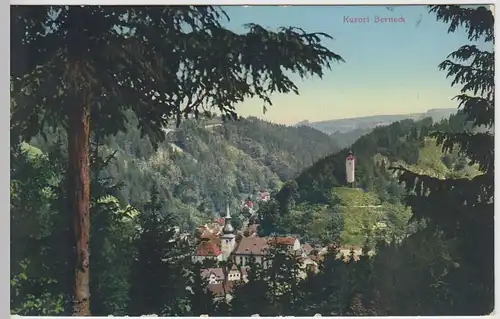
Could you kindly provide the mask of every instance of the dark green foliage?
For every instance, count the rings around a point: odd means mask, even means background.
[[[358,129],[351,130],[343,133],[338,131],[332,134],[331,135],[332,138],[338,143],[341,148],[348,148],[357,140],[362,136],[371,132],[373,130],[370,128],[356,128]]]
[[[183,314],[193,316],[208,315],[213,316],[215,308],[213,297],[213,294],[206,289],[208,283],[201,277],[201,268],[208,268],[208,266],[202,267],[203,264],[197,263],[193,266],[189,265],[187,268],[188,270],[186,284],[188,285],[179,287],[179,288],[184,289],[188,287],[188,295],[187,299],[189,303],[188,311]],[[176,295],[175,298],[177,303],[181,295]]]
[[[332,209],[332,213],[328,215],[327,223],[325,229],[325,234],[322,239],[322,244],[329,244],[333,243],[339,245],[340,243],[340,235],[343,230],[345,225],[343,217],[336,209]]]
[[[275,199],[280,207],[280,215],[283,216],[289,213],[290,209],[294,206],[296,201],[299,197],[298,190],[298,186],[295,180],[287,181],[282,187],[279,193],[275,195]]]
[[[280,219],[280,205],[275,200],[271,200],[263,204],[262,204],[258,211],[258,217],[260,222],[258,228],[258,232],[259,236],[264,237],[274,233],[282,233],[281,228],[283,224]]]
[[[256,118],[251,117],[237,122],[230,122],[220,128],[220,130],[229,141],[248,154],[252,157],[265,165],[278,175],[281,180],[287,180],[293,178],[297,172],[297,168],[303,169],[311,165],[320,158],[326,155],[339,150],[336,140],[317,130],[306,126],[291,127],[283,125],[272,124]]]
[[[59,214],[57,204],[57,193],[61,182],[60,167],[57,155],[53,157],[42,154],[40,151],[25,145],[13,145],[11,153],[10,209],[11,221],[11,252],[10,256],[11,266],[11,312],[20,315],[60,315],[66,313],[66,303],[68,299],[67,266],[67,259],[65,243],[67,239],[67,221]]]
[[[279,314],[290,315],[301,312],[304,300],[303,281],[300,276],[301,274],[301,263],[294,254],[287,250],[286,246],[278,243],[271,243],[266,257],[264,263],[268,265],[265,267],[255,262],[255,257],[250,258],[248,273],[248,283],[237,285],[234,290],[234,298],[231,302],[233,316],[238,315],[251,315],[257,313],[262,316],[274,316]]]
[[[131,207],[121,208],[119,202],[113,197],[108,196],[114,189],[107,179],[96,179],[93,184],[92,195],[93,200],[91,210],[92,216],[90,248],[93,265],[91,276],[92,283],[91,292],[95,299],[91,306],[92,313],[99,315],[106,315],[110,313],[114,313],[122,315],[126,314],[129,301],[128,293],[130,286],[128,279],[135,250],[131,248],[135,230],[134,226],[135,210]]]
[[[268,313],[271,306],[270,300],[267,295],[267,284],[264,278],[264,272],[260,264],[256,263],[256,259],[254,256],[250,256],[249,260],[247,273],[248,283],[238,283],[233,289],[234,296],[231,302],[231,315],[249,316],[257,313],[255,309],[259,309],[258,313]]]
[[[177,298],[181,299],[183,286],[187,282],[183,281],[182,263],[188,257],[184,257],[189,251],[180,249],[180,243],[174,239],[175,232],[174,227],[175,223],[168,215],[162,214],[160,210],[162,206],[158,197],[158,192],[153,187],[150,201],[144,205],[143,213],[139,217],[139,234],[135,241],[137,253],[132,268],[130,283],[130,301],[128,313],[132,315],[151,314],[172,315],[181,311],[185,311],[178,302]]]
[[[382,315],[380,310],[381,308],[378,304],[378,294],[374,286],[374,278],[373,259],[367,254],[371,250],[366,244],[363,250],[363,253],[356,262],[353,251],[349,257],[349,260],[346,266],[347,277],[349,282],[348,289],[348,295],[347,300],[349,301],[345,311],[347,315],[356,316],[371,316]]]
[[[231,222],[233,226],[236,230],[240,230],[242,229],[244,225],[243,226],[243,221],[240,215],[233,214]]]
[[[48,156],[30,145],[24,144],[22,150],[14,146],[10,155],[14,157],[11,174],[11,211],[13,232],[12,245],[13,268],[12,277],[15,290],[13,294],[13,310],[21,314],[40,314],[69,314],[71,310],[67,308],[70,294],[70,287],[68,281],[67,247],[68,225],[65,202],[65,184],[61,174],[65,169],[64,164],[65,154],[56,142],[48,147]],[[96,300],[92,307],[96,314],[106,315],[110,313],[125,314],[128,301],[128,273],[131,260],[130,249],[131,224],[125,220],[129,209],[121,209],[119,203],[108,195],[116,188],[105,180],[95,180],[93,186],[91,211],[94,217],[92,227],[95,231],[90,243],[94,265],[91,277],[95,284],[91,286],[92,293]],[[105,167],[107,160],[97,159],[92,165],[95,169]],[[26,281],[19,281],[26,275]],[[21,212],[30,214],[25,216]],[[43,289],[35,285],[42,285]],[[28,231],[30,236],[23,232]]]
[[[456,249],[455,256],[458,267],[447,269],[447,273],[441,280],[447,287],[447,294],[442,302],[448,305],[437,310],[440,314],[467,315],[487,315],[493,310],[494,300],[493,290],[494,282],[493,242],[494,206],[493,195],[494,173],[494,136],[488,131],[467,130],[461,132],[451,131],[433,133],[445,153],[457,148],[460,155],[468,157],[469,165],[477,164],[482,173],[471,179],[464,178],[442,180],[404,170],[400,180],[405,182],[406,188],[411,192],[406,201],[412,208],[414,220],[425,220],[428,228],[443,233],[444,238],[455,241]],[[484,51],[473,45],[464,45],[448,57],[439,67],[447,72],[447,76],[453,79],[452,85],[460,85],[462,93],[456,97],[463,113],[472,126],[491,128],[494,123],[493,109],[494,101],[494,52]],[[438,19],[450,23],[450,32],[454,32],[459,25],[463,25],[468,32],[470,42],[483,38],[487,43],[493,42],[493,13],[484,6],[473,8],[462,8],[458,6],[432,6],[431,11],[437,13]]]

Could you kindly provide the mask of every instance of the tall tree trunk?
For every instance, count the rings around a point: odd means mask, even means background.
[[[69,116],[68,137],[68,196],[70,211],[72,215],[73,251],[71,256],[74,263],[74,305],[73,314],[76,316],[90,316],[89,264],[90,202],[89,150],[90,126],[90,108],[87,102],[84,104],[73,109]]]

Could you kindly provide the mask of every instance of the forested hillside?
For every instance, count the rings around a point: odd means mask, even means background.
[[[273,232],[294,234],[311,242],[320,243],[336,242],[337,244],[362,246],[369,237],[373,245],[378,240],[401,239],[413,232],[416,225],[408,224],[412,213],[403,203],[405,192],[403,186],[399,184],[398,175],[392,168],[401,167],[440,179],[453,178],[471,178],[479,174],[478,166],[468,166],[468,159],[457,151],[443,152],[431,135],[433,131],[450,132],[461,132],[472,131],[472,127],[463,113],[459,113],[437,123],[433,123],[431,118],[426,118],[419,121],[405,120],[378,128],[363,136],[353,144],[351,149],[356,157],[356,180],[354,188],[347,188],[345,177],[345,160],[348,148],[327,156],[303,171],[293,180],[286,182],[274,199],[260,210],[261,220],[261,234],[268,234]]]
[[[98,148],[100,156],[105,158],[111,156],[108,165],[98,173],[101,178],[111,178],[110,182],[120,186],[116,191],[116,197],[125,204],[138,205],[148,200],[152,186],[157,188],[161,197],[166,199],[163,209],[176,215],[184,229],[192,230],[195,225],[224,211],[227,200],[233,205],[239,205],[241,200],[261,190],[273,191],[279,189],[281,182],[293,178],[299,172],[327,154],[338,152],[339,148],[334,140],[326,134],[309,127],[293,127],[275,124],[252,118],[223,122],[217,119],[200,121],[190,120],[184,121],[178,129],[172,128],[165,130],[166,139],[155,151],[148,138],[140,136],[136,119],[130,114],[126,133],[122,133],[102,139]],[[48,134],[46,142],[40,135],[30,143],[46,152],[59,136],[63,139],[63,133]]]
[[[327,198],[327,194],[332,187],[345,186],[345,160],[348,150],[352,150],[356,158],[356,187],[376,191],[385,199],[390,200],[391,196],[400,197],[399,186],[393,172],[387,168],[392,165],[416,166],[429,168],[429,165],[434,165],[432,174],[441,173],[441,177],[452,172],[452,166],[458,170],[463,168],[465,159],[456,153],[450,154],[443,153],[435,144],[429,136],[434,130],[460,132],[471,128],[471,124],[464,124],[465,116],[461,113],[434,124],[431,118],[426,118],[419,121],[407,120],[399,121],[387,126],[377,128],[360,138],[348,149],[343,149],[337,153],[326,156],[310,167],[305,170],[295,179],[298,186],[299,196],[298,201],[321,202]],[[443,172],[442,166],[449,168],[450,172]],[[463,164],[454,166],[456,162],[460,162]]]

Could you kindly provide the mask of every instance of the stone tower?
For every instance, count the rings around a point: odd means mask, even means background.
[[[352,151],[349,151],[349,153],[347,157],[346,158],[346,180],[348,185],[352,187],[354,186],[355,178],[355,158],[353,155]]]
[[[236,242],[235,238],[234,229],[231,223],[231,219],[229,207],[229,204],[226,205],[226,209],[225,224],[223,230],[223,234],[221,237],[221,249],[223,257],[223,260],[227,260],[234,249],[235,247]]]

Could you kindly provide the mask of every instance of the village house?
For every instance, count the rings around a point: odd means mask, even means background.
[[[201,275],[203,279],[208,281],[208,284],[221,284],[225,281],[235,282],[240,281],[247,282],[247,272],[245,268],[239,269],[234,265],[227,275],[227,278],[225,278],[223,268],[210,268],[201,270]]]
[[[217,238],[206,239],[201,241],[196,250],[195,253],[192,257],[193,262],[203,262],[204,260],[223,261],[223,254],[217,243],[221,241]]]
[[[201,275],[202,279],[207,280],[209,285],[220,284],[224,281],[224,276],[222,268],[209,268],[207,269],[202,269],[201,271]]]
[[[244,266],[248,265],[252,256],[255,258],[255,262],[261,264],[264,260],[265,255],[266,257],[266,251],[269,247],[268,243],[268,239],[263,237],[251,236],[253,237],[244,237],[236,248],[232,253],[232,257],[234,262],[239,265]],[[267,261],[266,267],[269,263]]]
[[[357,261],[362,252],[362,247],[347,245],[337,248],[334,244],[323,248],[315,248],[307,243],[301,244],[299,240],[293,236],[261,237],[257,235],[258,225],[254,223],[248,226],[243,233],[244,237],[235,234],[235,230],[232,225],[229,207],[227,207],[225,218],[217,220],[215,224],[221,226],[223,220],[225,224],[217,230],[206,226],[200,228],[197,232],[200,243],[192,259],[196,262],[201,262],[208,259],[217,262],[230,260],[235,264],[227,274],[227,278],[222,268],[210,268],[201,270],[202,278],[208,281],[207,290],[213,293],[215,300],[231,300],[234,285],[240,282],[248,282],[247,272],[249,263],[252,257],[261,265],[265,268],[269,267],[272,261],[268,259],[269,253],[273,246],[284,248],[295,256],[300,263],[299,276],[304,279],[310,273],[317,273],[321,262],[326,254],[333,249],[338,252],[337,258],[342,258],[347,262],[352,252],[354,253],[354,260]]]
[[[235,231],[231,223],[231,216],[228,206],[224,220],[225,224],[219,237],[211,232],[206,232],[206,229],[200,231],[200,243],[196,250],[193,261],[198,262],[208,259],[216,261],[225,261],[230,260],[235,263],[225,279],[222,268],[211,268],[202,270],[202,277],[208,280],[208,289],[215,294],[216,299],[225,298],[230,298],[232,288],[234,283],[240,281],[247,281],[246,269],[252,257],[255,258],[255,262],[260,264],[264,267],[269,267],[272,261],[267,258],[272,247],[275,246],[283,248],[297,257],[301,262],[301,266],[302,270],[300,275],[303,279],[311,271],[317,271],[317,263],[315,257],[309,256],[313,249],[310,245],[301,245],[300,241],[296,238],[291,236],[275,237],[260,237],[256,235],[257,225],[253,225],[253,231],[251,235],[246,237],[236,236]],[[246,235],[250,233],[247,228]]]
[[[297,256],[308,257],[297,238],[289,236],[281,237],[260,237],[255,235],[257,228],[256,224],[253,228],[250,236],[243,237],[237,242],[233,227],[231,224],[231,216],[228,206],[226,210],[225,224],[222,230],[222,235],[218,238],[212,233],[204,230],[200,237],[201,241],[193,257],[193,261],[202,261],[206,259],[221,261],[230,259],[239,265],[244,266],[248,265],[252,256],[255,258],[256,262],[265,266],[269,266],[270,261],[265,260],[271,246],[281,246]],[[247,230],[247,235],[251,232]]]
[[[227,299],[225,301],[230,301],[232,297],[232,291],[235,283],[243,281],[244,283],[248,282],[247,276],[247,272],[245,268],[239,268],[234,265],[227,275],[227,278],[225,278],[223,268],[216,268],[202,269],[201,274],[202,278],[208,281],[207,290],[213,293],[215,302],[217,300]]]

